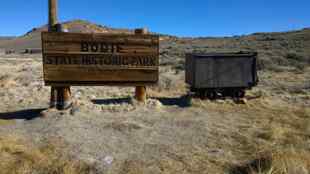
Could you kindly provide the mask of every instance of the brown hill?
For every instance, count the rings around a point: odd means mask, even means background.
[[[230,37],[213,38],[209,37],[205,38],[192,38],[172,39],[166,40],[161,42],[161,48],[162,64],[177,66],[179,68],[183,69],[184,61],[184,54],[187,52],[224,52],[247,51],[255,51],[259,53],[259,68],[262,69],[276,70],[278,71],[287,69],[289,67],[294,67],[300,69],[310,65],[310,28],[306,28],[301,30],[287,32],[265,33],[256,33],[251,35]]]
[[[33,29],[22,36],[14,38],[4,38],[0,39],[0,48],[8,50],[9,49],[15,50],[17,52],[23,52],[25,49],[30,48],[41,48],[41,37],[40,33],[43,31],[47,31],[47,25],[45,25],[38,28],[33,28]],[[72,20],[74,21],[70,21],[62,23],[66,29],[70,32],[87,33],[130,33],[133,31],[126,29],[117,29],[95,24],[87,21],[81,20]]]
[[[189,38],[181,38],[164,35],[161,35],[160,51],[161,65],[170,65],[180,69],[184,69],[184,57],[186,52],[219,52],[252,51],[257,51],[259,54],[259,69],[280,70],[287,69],[287,67],[294,67],[300,69],[302,69],[310,64],[310,28],[305,28],[305,29],[287,32],[263,33],[255,33],[250,35],[229,37],[211,37]],[[47,25],[33,29],[24,35],[16,38],[4,38],[0,39],[0,50],[14,50],[17,52],[23,52],[28,48],[41,48],[41,37],[40,33],[43,31],[47,31]],[[93,33],[131,33],[134,31],[127,29],[117,29],[104,26],[81,20],[74,20],[72,21],[64,22],[63,24],[70,32]]]

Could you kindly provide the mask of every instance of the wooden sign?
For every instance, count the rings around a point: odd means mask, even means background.
[[[95,85],[122,85],[131,86],[156,84],[158,82],[159,70],[159,36],[155,35],[104,34],[63,33],[51,32],[42,32],[43,67],[45,84],[49,86],[62,86],[67,85],[72,86]]]

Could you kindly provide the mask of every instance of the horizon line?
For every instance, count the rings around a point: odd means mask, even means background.
[[[271,33],[269,34],[276,33],[286,33],[299,31],[306,30],[310,29],[310,26],[305,26],[307,27],[298,27],[286,30],[272,31],[261,31],[251,32],[240,34],[233,34],[213,35],[203,35],[199,36],[189,35],[175,35],[167,33],[162,33],[155,31],[149,30],[152,32],[157,34],[164,35],[181,38],[217,38],[234,37],[238,37],[247,36],[255,34]],[[94,22],[84,19],[71,19],[73,20],[68,20],[60,23],[67,23],[75,21],[81,21],[86,22],[90,24],[100,25],[111,29],[117,29],[134,30],[135,28],[115,27],[98,23]],[[33,27],[22,34],[12,35],[1,35],[0,33],[0,37],[5,38],[5,37],[12,38],[16,38],[21,37],[30,32],[34,29],[37,28],[41,28],[48,25],[49,24],[44,24],[42,25],[37,27]]]

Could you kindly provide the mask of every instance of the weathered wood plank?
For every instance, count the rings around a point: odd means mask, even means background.
[[[156,76],[156,74],[157,70],[130,70],[130,71],[126,69],[120,70],[102,70],[93,68],[85,69],[72,69],[66,68],[68,69],[62,68],[64,69],[48,69],[49,73],[44,74],[47,80],[52,79],[52,81],[81,81],[79,82],[88,81],[94,81],[92,82],[100,81],[121,82],[121,81],[128,82],[137,82],[141,81],[146,82],[155,82],[158,80],[158,76]],[[81,76],[82,73],[87,74],[87,76]],[[134,76],[139,78],[130,78]]]
[[[98,86],[98,84],[100,84],[106,86],[119,86],[124,87],[141,86],[152,86],[157,85],[151,82],[118,82],[100,81],[82,81],[84,82],[77,81],[79,82],[73,81],[63,81],[65,82],[58,81],[57,83],[48,81],[45,81],[45,85],[48,86],[61,87],[67,85],[68,85],[69,82],[71,86]]]
[[[151,45],[158,44],[159,42],[159,36],[157,35],[152,35],[150,34],[146,35],[142,35],[120,34],[113,34],[83,33],[58,33],[42,32],[42,39],[46,42],[52,42],[56,43],[60,42],[71,43],[80,43],[81,41],[88,42],[94,42],[113,43],[117,43],[121,44],[122,43],[128,45],[126,44],[147,45]]]

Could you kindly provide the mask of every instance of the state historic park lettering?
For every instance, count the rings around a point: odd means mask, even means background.
[[[128,85],[145,84],[145,85],[158,83],[159,47],[159,37],[155,35],[125,35],[121,34],[117,35],[95,34],[61,33],[53,33],[43,32],[42,35],[43,59],[44,77],[45,83],[48,85],[67,84],[71,86],[76,85],[93,85],[124,84]]]
[[[94,65],[109,66],[107,65],[116,66],[121,66],[142,67],[152,67],[157,66],[157,60],[156,56],[145,56],[125,57],[121,55],[101,55],[97,56],[91,55],[83,55],[79,57],[74,55],[70,56],[59,56],[56,55],[52,56],[46,56],[44,60],[44,64],[49,65]]]

